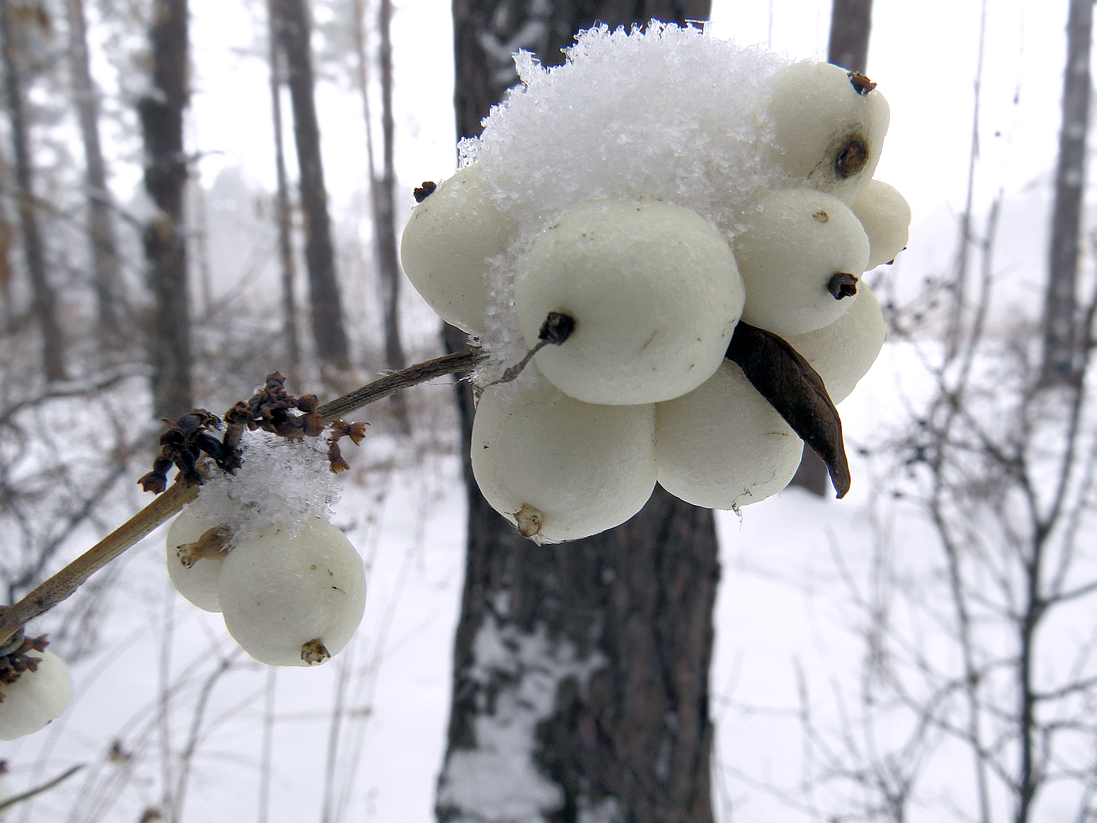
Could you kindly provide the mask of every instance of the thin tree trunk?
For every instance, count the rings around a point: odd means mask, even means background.
[[[366,135],[366,151],[370,182],[370,195],[375,257],[377,263],[381,293],[386,367],[390,369],[400,369],[406,361],[400,337],[399,306],[399,286],[402,275],[399,262],[396,223],[396,179],[394,159],[394,122],[392,110],[393,75],[392,69],[391,24],[392,9],[390,0],[381,0],[378,18],[380,37],[379,57],[382,99],[382,175],[377,174],[374,153],[373,133],[368,81],[368,54],[364,21],[366,10],[362,0],[354,0],[353,7],[359,91],[362,101]],[[404,394],[395,394],[390,400],[402,433],[410,434],[410,419]]]
[[[144,242],[150,290],[154,301],[149,337],[155,416],[174,419],[192,409],[190,318],[184,211],[184,189],[188,174],[183,148],[183,119],[188,100],[188,0],[154,0],[150,31],[153,91],[137,103],[145,141],[145,188],[159,211],[144,229]]]
[[[712,739],[708,685],[713,636],[712,615],[719,570],[713,513],[684,504],[657,488],[644,510],[621,527],[591,538],[557,546],[533,546],[491,509],[480,494],[466,459],[469,512],[466,580],[455,648],[454,687],[446,759],[440,776],[437,815],[442,823],[526,820],[569,823],[582,819],[615,819],[649,823],[711,823],[710,766]],[[535,50],[545,64],[559,63],[575,31],[601,19],[612,26],[655,17],[669,21],[706,18],[708,2],[620,11],[608,4],[580,10],[562,2],[531,26],[527,3],[454,2],[457,72],[455,103],[460,135],[471,135],[511,81],[482,45],[486,40]],[[469,452],[473,409],[471,387],[458,386],[466,456]],[[464,334],[447,326],[447,347],[462,348]],[[519,42],[516,33],[537,32],[539,42]]]
[[[123,300],[119,262],[114,231],[111,198],[107,184],[106,166],[100,143],[98,97],[90,72],[83,0],[66,0],[70,33],[70,57],[74,96],[85,155],[85,184],[87,189],[89,237],[93,264],[93,280],[96,299],[99,343],[102,348],[119,343],[121,330],[119,308]]]
[[[320,136],[315,104],[310,38],[311,26],[305,0],[274,0],[277,12],[275,16],[279,37],[286,59],[287,78],[293,111],[295,139],[299,169],[301,202],[306,224],[306,261],[308,270],[312,328],[318,357],[323,364],[338,371],[349,367],[349,352],[334,261],[330,222],[320,147]]]
[[[871,16],[872,0],[833,0],[827,58],[829,62],[855,72],[866,73],[867,56],[871,26]]]
[[[21,226],[24,257],[33,296],[33,313],[42,335],[44,372],[47,380],[65,380],[63,337],[58,319],[56,295],[48,279],[42,238],[40,232],[34,194],[32,162],[29,149],[28,126],[24,104],[23,77],[13,33],[13,22],[10,0],[0,0],[0,36],[3,52],[4,78],[15,164],[16,196]]]
[[[867,73],[867,56],[871,23],[872,0],[833,0],[827,61],[853,71]],[[804,446],[800,465],[790,484],[804,489],[819,497],[826,498],[830,487],[828,471],[826,465],[813,450]]]
[[[278,46],[276,17],[277,11],[275,0],[268,0],[270,82],[277,180],[276,207],[283,310],[283,335],[286,342],[290,385],[298,385],[300,362],[300,347],[294,286],[296,279],[296,267],[293,253],[291,229],[291,208],[288,190],[288,178],[286,173],[281,102],[281,89],[283,81],[283,67]]]
[[[1091,93],[1090,60],[1093,14],[1093,0],[1070,0],[1067,28],[1067,58],[1064,79],[1059,155],[1055,181],[1055,196],[1050,247],[1048,288],[1045,295],[1042,378],[1045,383],[1068,381],[1076,378],[1079,356],[1078,308],[1076,295],[1085,176],[1089,102]]]
[[[382,109],[382,141],[383,163],[380,179],[372,171],[372,154],[371,159],[371,190],[374,222],[373,231],[381,285],[386,364],[389,369],[401,369],[406,360],[400,337],[399,302],[399,289],[401,274],[398,255],[396,220],[396,176],[394,158],[393,74],[391,32],[392,0],[380,0],[378,21],[380,41],[379,57]],[[400,428],[405,434],[410,434],[410,422],[404,394],[394,395],[393,405]]]

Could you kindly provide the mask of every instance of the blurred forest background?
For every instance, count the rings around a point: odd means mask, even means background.
[[[600,657],[577,658],[564,641],[514,624],[486,648],[464,578],[466,513],[454,388],[426,386],[369,410],[370,436],[356,455],[335,520],[359,546],[372,576],[366,619],[353,646],[320,671],[266,671],[234,648],[215,616],[198,614],[168,586],[157,536],[33,626],[73,668],[76,699],[71,712],[34,738],[0,746],[8,792],[20,793],[82,766],[59,785],[9,809],[8,820],[338,820],[596,823],[618,821],[1097,821],[1097,541],[1094,530],[1097,421],[1091,409],[1095,241],[1087,200],[1092,2],[908,3],[774,0],[766,4],[713,3],[714,34],[866,69],[891,102],[893,123],[878,175],[908,196],[915,214],[909,251],[869,279],[888,309],[890,341],[866,384],[843,406],[856,490],[840,505],[800,490],[703,524],[713,538],[691,609],[704,637],[657,686],[663,690],[692,682],[696,734],[686,759],[674,693],[644,716],[643,757],[581,749],[588,688]],[[438,320],[402,282],[396,251],[415,185],[453,172],[455,136],[477,120],[460,106],[472,76],[460,38],[480,49],[481,102],[515,81],[508,57],[518,47],[553,55],[567,38],[553,17],[568,3],[394,0],[0,0],[0,584],[12,603],[147,502],[133,481],[147,470],[160,423],[199,405],[219,414],[276,368],[323,400],[444,349]],[[706,18],[709,9],[678,4],[673,17]],[[474,771],[454,770],[468,750],[484,755]],[[478,718],[501,720],[490,736]]]

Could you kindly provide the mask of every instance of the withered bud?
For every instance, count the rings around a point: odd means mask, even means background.
[[[313,412],[317,410],[319,406],[319,402],[317,396],[313,394],[309,394],[297,398],[297,406],[298,410],[307,413]]]
[[[349,463],[342,457],[340,447],[334,438],[329,445],[328,454],[330,469],[334,474],[351,469]]]
[[[416,203],[421,203],[437,189],[437,183],[429,180],[424,182],[419,186],[414,188],[413,195]]]
[[[575,319],[569,315],[559,312],[549,312],[538,333],[538,339],[552,345],[562,345],[574,331],[576,324]]]
[[[866,76],[860,72],[850,71],[848,75],[851,84],[860,96],[867,96],[867,94],[876,88],[877,84],[873,82]]]
[[[833,275],[828,282],[827,289],[836,301],[847,297],[851,297],[857,295],[857,290],[858,278],[852,274],[839,272]]]
[[[183,567],[190,568],[200,559],[217,557],[228,550],[231,531],[227,526],[219,525],[208,530],[201,535],[198,540],[190,543],[181,544],[176,547],[176,555]]]
[[[303,644],[301,651],[301,658],[306,664],[310,666],[319,664],[330,658],[330,654],[319,637]]]
[[[304,421],[303,428],[303,432],[305,436],[314,437],[318,436],[322,433],[324,428],[323,418],[320,412],[312,411],[300,418]]]

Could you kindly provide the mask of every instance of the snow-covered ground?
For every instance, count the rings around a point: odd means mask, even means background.
[[[145,808],[163,805],[163,780],[183,799],[185,820],[369,820],[423,823],[430,822],[447,721],[453,640],[463,577],[464,498],[454,449],[413,449],[380,435],[364,442],[360,462],[346,484],[334,518],[361,550],[370,572],[366,616],[354,641],[342,654],[318,669],[265,669],[237,650],[218,615],[203,613],[181,599],[166,580],[160,530],[125,558],[94,653],[73,666],[76,698],[64,716],[36,736],[0,747],[14,770],[7,782],[14,790],[34,784],[78,762],[89,765],[68,783],[21,809],[16,821],[136,820]],[[714,795],[722,820],[759,821],[796,817],[755,782],[790,788],[799,778],[798,666],[814,689],[826,690],[831,680],[855,684],[862,651],[850,621],[855,619],[833,557],[839,552],[854,579],[861,580],[870,563],[873,532],[867,512],[878,477],[856,446],[872,446],[902,413],[896,401],[897,374],[909,364],[909,347],[894,347],[842,408],[853,457],[854,489],[844,501],[819,500],[795,489],[743,510],[742,520],[730,512],[719,514],[723,575],[717,610],[717,649],[713,675],[713,707],[718,726]],[[441,405],[448,387],[420,388]],[[445,443],[446,414],[440,414],[438,442]],[[107,756],[116,739],[123,756]]]

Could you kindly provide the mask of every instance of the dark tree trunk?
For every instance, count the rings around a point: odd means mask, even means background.
[[[867,56],[871,23],[872,0],[833,0],[827,61],[856,72],[867,73]],[[790,484],[804,489],[817,496],[825,498],[829,496],[830,484],[828,470],[822,459],[811,449],[805,446],[800,465]]]
[[[353,5],[359,90],[362,98],[366,135],[366,149],[370,179],[370,193],[375,257],[381,294],[385,357],[386,367],[395,370],[405,367],[406,359],[400,336],[399,285],[402,276],[399,261],[396,220],[396,176],[394,158],[393,78],[391,32],[392,0],[381,0],[378,11],[380,85],[382,106],[382,172],[378,174],[375,166],[372,122],[368,82],[368,61],[364,20],[365,8],[362,0],[355,0]],[[410,418],[404,394],[398,393],[391,396],[390,400],[400,431],[410,434]]]
[[[396,177],[394,157],[393,72],[391,34],[392,0],[380,0],[378,25],[380,41],[379,60],[382,108],[382,143],[383,163],[380,177],[373,175],[371,185],[374,224],[373,229],[381,285],[386,365],[389,369],[398,370],[407,364],[400,337],[399,290],[401,275],[398,252],[396,221]],[[401,430],[406,434],[410,433],[410,422],[404,394],[393,395],[393,407]]]
[[[291,385],[299,385],[300,347],[295,296],[296,267],[292,243],[291,209],[285,160],[281,98],[283,79],[283,67],[278,44],[278,32],[276,0],[268,0],[268,34],[269,40],[270,84],[277,178],[276,211],[283,308],[283,333],[288,361],[288,377]]]
[[[710,823],[712,816],[709,788],[712,739],[708,686],[713,634],[712,614],[719,571],[713,513],[684,504],[659,489],[638,516],[615,530],[570,544],[538,547],[520,537],[481,497],[466,459],[469,514],[466,582],[456,641],[454,685],[447,754],[439,783],[437,818],[444,823],[524,820],[575,823],[583,814],[639,823]],[[558,64],[575,31],[601,20],[613,26],[654,17],[669,21],[707,18],[708,2],[673,5],[576,7],[563,2],[530,28],[528,5],[456,1],[454,7],[457,70],[456,105],[460,135],[477,134],[481,118],[514,80],[513,68],[492,60],[484,42],[535,50],[544,64]],[[469,454],[472,408],[471,388],[459,385],[464,454]],[[465,346],[462,332],[446,328],[447,347]],[[548,32],[537,42],[521,42],[521,31]]]
[[[1042,378],[1045,383],[1075,380],[1080,359],[1077,299],[1076,295],[1081,236],[1089,105],[1091,90],[1090,65],[1093,13],[1093,0],[1071,0],[1067,26],[1067,60],[1065,69],[1058,165],[1056,171],[1049,265],[1049,279],[1045,297]]]
[[[120,308],[122,298],[120,268],[115,239],[111,201],[107,181],[106,166],[100,143],[98,95],[91,78],[87,45],[84,0],[66,0],[70,33],[70,57],[74,96],[85,155],[85,180],[88,202],[88,227],[93,266],[93,281],[96,299],[99,341],[103,348],[121,341]]]
[[[184,211],[184,190],[188,174],[183,145],[183,119],[188,100],[188,0],[154,0],[150,31],[153,91],[137,103],[145,141],[145,188],[159,211],[143,230],[150,291],[154,300],[149,336],[155,416],[174,420],[192,408],[190,318]]]
[[[302,209],[306,223],[306,245],[305,254],[308,271],[312,328],[318,357],[323,364],[338,371],[349,367],[349,349],[343,321],[340,295],[335,269],[330,222],[320,147],[320,136],[315,104],[310,39],[311,26],[305,0],[275,0],[278,35],[286,58],[287,80],[290,91],[299,171]]]
[[[13,18],[9,0],[0,0],[0,38],[2,45],[5,89],[15,164],[16,197],[20,219],[24,257],[33,297],[33,313],[42,335],[44,373],[47,380],[61,380],[65,378],[63,338],[58,318],[56,294],[49,282],[34,193],[32,160],[30,154],[27,119],[24,104],[23,73],[13,35]]]
[[[866,73],[867,57],[871,25],[872,0],[834,0],[832,7],[827,61],[853,71]]]

